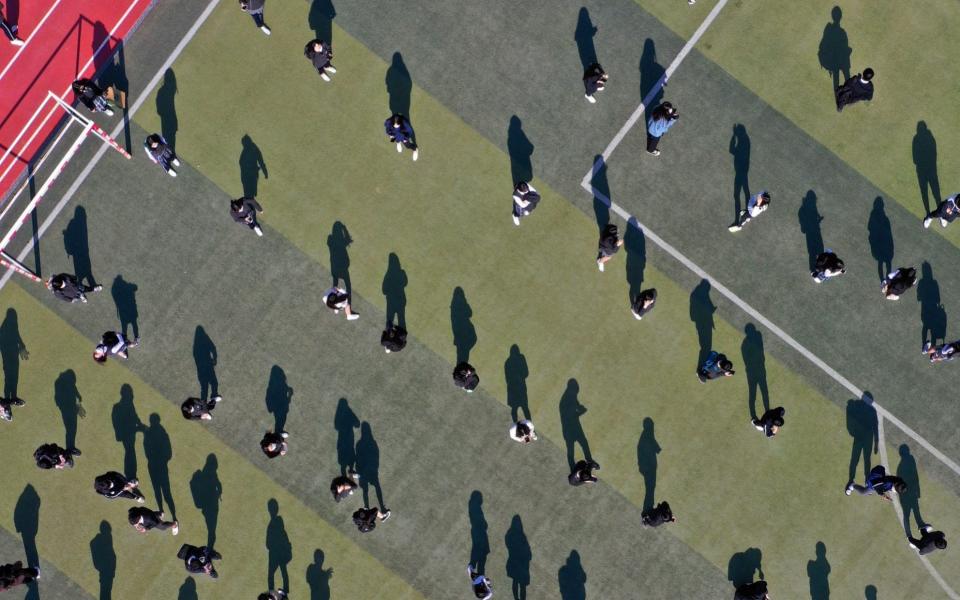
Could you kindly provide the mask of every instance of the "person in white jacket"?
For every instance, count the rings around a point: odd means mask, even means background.
[[[746,209],[741,210],[734,224],[728,227],[729,231],[734,232],[740,231],[747,223],[758,216],[769,207],[771,200],[770,193],[764,190],[759,193],[752,196],[747,203]]]

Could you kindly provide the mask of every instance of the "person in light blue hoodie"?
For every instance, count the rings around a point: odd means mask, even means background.
[[[679,118],[679,114],[676,108],[669,102],[664,102],[654,108],[648,121],[647,140],[647,152],[654,156],[659,156],[660,152],[657,148],[659,142],[661,138]]]

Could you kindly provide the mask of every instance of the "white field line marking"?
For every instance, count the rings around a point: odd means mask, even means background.
[[[20,46],[16,53],[0,74],[0,80],[2,80],[12,66],[17,60],[23,51],[29,46],[30,42],[39,31],[47,20],[58,6],[62,0],[56,0],[28,37],[24,44]]]
[[[172,52],[132,105],[128,115],[131,119],[159,83],[167,69],[169,69],[216,7],[220,0],[211,0],[205,9]],[[62,211],[105,153],[112,148],[107,143],[101,143],[99,150],[95,154],[41,225],[35,237],[39,239]],[[18,256],[18,260],[23,262],[32,250],[34,245],[34,239],[32,236]],[[14,273],[14,269],[8,269],[0,279],[0,290],[4,287]],[[115,138],[123,131],[124,124],[122,120],[111,132],[111,137]]]
[[[630,130],[643,115],[647,106],[660,91],[716,18],[728,0],[719,0],[698,28],[685,44],[661,77],[638,106],[601,154],[604,163],[608,161],[610,156]],[[589,182],[593,172],[593,169],[584,176],[581,183],[585,185]]]

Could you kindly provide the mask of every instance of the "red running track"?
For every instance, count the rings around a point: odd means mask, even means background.
[[[72,105],[75,99],[69,84],[80,76],[90,77],[110,62],[101,78],[101,84],[117,83],[123,89],[127,89],[123,61],[115,61],[112,55],[150,6],[153,0],[3,0],[5,20],[19,25],[19,37],[28,43],[18,48],[8,43],[0,34],[0,198],[4,197],[16,181],[23,175],[29,162],[35,158],[64,115],[61,109],[51,113],[55,103],[47,103],[25,134],[21,133],[50,91]],[[26,141],[35,134],[33,141],[26,145]],[[19,135],[20,140],[10,148]]]

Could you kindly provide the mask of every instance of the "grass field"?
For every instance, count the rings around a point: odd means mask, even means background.
[[[105,290],[83,306],[60,304],[43,289],[16,278],[0,290],[0,347],[5,379],[27,402],[0,439],[9,474],[0,494],[0,550],[12,559],[40,556],[45,577],[27,598],[252,598],[272,582],[270,557],[287,566],[291,598],[467,598],[466,562],[480,560],[502,598],[659,598],[729,598],[734,584],[763,575],[775,598],[949,598],[908,545],[894,507],[875,498],[844,497],[843,485],[883,460],[912,486],[899,502],[915,535],[920,516],[948,534],[960,530],[958,477],[886,421],[877,440],[870,408],[631,227],[623,250],[598,274],[594,261],[598,227],[609,215],[581,186],[581,178],[714,4],[640,0],[586,4],[558,0],[521,7],[511,3],[325,2],[269,3],[267,38],[230,2],[221,3],[129,124],[132,145],[154,130],[174,141],[184,166],[173,180],[137,153],[129,163],[108,152],[41,240],[39,258],[44,276],[89,264]],[[645,155],[643,129],[630,131],[593,184],[953,459],[960,460],[951,365],[930,366],[919,356],[920,334],[954,335],[936,307],[950,314],[960,283],[953,270],[957,230],[924,231],[911,142],[919,119],[936,135],[945,198],[957,116],[950,98],[955,55],[944,41],[959,17],[931,1],[928,11],[850,1],[842,6],[854,70],[876,68],[877,99],[835,114],[817,50],[832,3],[763,3],[731,1],[664,89],[684,116],[663,140],[660,159]],[[134,98],[205,6],[159,4],[125,48],[126,72]],[[91,479],[107,469],[136,471],[152,504],[170,481],[163,507],[181,521],[180,536],[136,535],[125,522],[124,508],[90,492]],[[749,188],[772,190],[773,208],[736,236],[729,234],[739,158],[730,155],[730,137],[736,123],[749,135]],[[98,366],[88,358],[94,340],[119,320],[135,321],[144,342],[127,361]],[[73,472],[45,473],[32,466],[32,448],[75,432],[82,453]],[[878,260],[926,268],[916,294],[885,303],[878,292]],[[188,578],[175,556],[179,544],[210,542],[224,555],[218,581]],[[185,422],[177,406],[207,381],[212,366],[224,398],[211,423]],[[398,106],[410,114],[422,152],[416,164],[383,140],[382,121]],[[511,180],[526,170],[544,196],[540,209],[517,229],[509,218]],[[842,255],[850,272],[817,288],[809,281],[808,254],[819,240]],[[332,35],[339,73],[326,85],[301,54],[316,31]],[[376,486],[344,504],[329,500],[328,480],[354,461]],[[590,43],[612,80],[594,107],[582,98],[580,59]],[[348,279],[361,320],[349,323],[321,307],[320,297],[334,276]],[[263,239],[230,222],[226,203],[246,192],[265,206]],[[711,348],[728,353],[739,371],[733,379],[701,385],[693,374],[700,353]],[[384,355],[377,341],[388,311],[402,310],[412,341],[401,354]],[[568,460],[586,451],[602,465],[600,484],[588,489],[567,486]],[[767,441],[750,426],[751,405],[787,407],[784,432]],[[392,519],[361,537],[349,515],[363,500],[392,508]],[[450,371],[464,351],[481,376],[479,392],[467,397],[450,385]],[[291,453],[267,462],[257,442],[279,420],[291,434]],[[668,499],[680,521],[657,531],[640,527],[642,508]],[[522,448],[505,436],[514,414],[530,414],[542,439]],[[630,317],[628,295],[642,288],[658,288],[658,307],[640,323]],[[952,549],[929,557],[949,588],[960,589],[960,562]],[[93,153],[86,147],[63,178],[69,182]],[[575,35],[585,9],[595,36]],[[271,498],[279,504],[279,522],[267,512]]]

